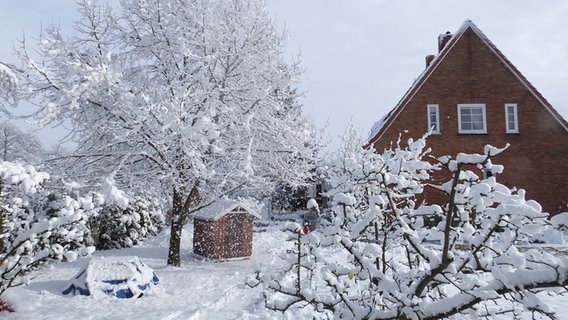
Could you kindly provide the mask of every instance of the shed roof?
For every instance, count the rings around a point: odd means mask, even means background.
[[[246,205],[239,201],[226,199],[221,199],[205,207],[198,210],[193,213],[194,218],[199,218],[201,219],[214,221],[218,220],[227,214],[232,213],[246,213],[260,219],[262,217],[258,213],[250,209]]]

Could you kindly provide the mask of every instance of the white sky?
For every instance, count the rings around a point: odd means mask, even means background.
[[[449,0],[438,1],[410,0],[397,1],[383,0],[266,0],[279,26],[286,28],[289,38],[287,56],[301,54],[305,72],[301,87],[307,94],[303,101],[305,111],[320,127],[328,123],[327,134],[336,143],[351,120],[365,137],[375,121],[392,109],[424,68],[425,55],[437,53],[437,36],[448,31],[455,32],[466,19],[471,19],[561,114],[564,118],[568,117],[568,1],[562,0],[532,1],[528,0],[479,0],[475,1]],[[21,39],[23,31],[31,44],[42,28],[54,22],[69,30],[70,23],[76,16],[74,0],[25,0],[21,1],[5,1],[0,12],[0,61],[16,62],[10,52],[14,40]],[[42,140],[55,142],[54,138],[47,137],[45,132]]]

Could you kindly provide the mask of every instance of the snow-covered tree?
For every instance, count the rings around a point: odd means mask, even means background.
[[[38,161],[42,153],[42,144],[35,134],[29,132],[25,132],[5,120],[5,122],[0,123],[0,159],[4,161],[12,161],[21,160],[27,163],[34,163]],[[19,83],[16,72],[14,68],[0,61],[0,111],[8,116],[12,116],[7,106],[15,106],[18,100],[17,94]]]
[[[14,106],[17,101],[17,88],[19,84],[18,78],[14,68],[0,61],[0,107],[3,112],[9,114],[8,110],[4,107],[10,106]]]
[[[34,133],[30,132],[25,132],[8,122],[0,123],[0,158],[4,161],[15,161],[19,160],[28,163],[38,163],[43,153],[42,143]]]
[[[282,311],[310,307],[315,318],[404,319],[487,318],[500,314],[520,315],[523,311],[555,319],[554,312],[535,295],[540,290],[566,287],[568,283],[568,261],[537,249],[519,250],[516,241],[541,230],[548,224],[539,204],[525,198],[525,191],[506,188],[493,177],[482,179],[474,172],[481,169],[499,173],[504,167],[492,164],[491,158],[504,150],[486,146],[483,154],[458,154],[455,159],[446,156],[438,158],[436,167],[426,161],[425,140],[409,141],[407,149],[399,147],[377,155],[374,150],[361,148],[356,139],[347,138],[338,160],[329,168],[330,174],[333,218],[329,224],[305,236],[300,248],[289,257],[283,272],[266,271],[257,278],[267,287],[266,303],[269,308]],[[447,196],[447,203],[443,206],[416,203],[416,197],[424,187],[431,171],[439,168],[449,171],[453,178],[446,183],[434,187]],[[436,227],[425,228],[425,219],[440,221]],[[312,270],[296,274],[296,270]]]
[[[300,73],[299,64],[288,64],[283,61],[284,38],[276,29],[268,14],[264,0],[123,0],[117,12],[99,5],[97,1],[79,1],[81,19],[74,24],[78,34],[65,39],[55,27],[46,30],[39,43],[40,58],[35,61],[23,47],[21,55],[25,64],[26,85],[33,94],[29,99],[37,104],[40,125],[65,120],[69,122],[78,148],[73,156],[68,158],[68,172],[85,179],[107,175],[115,170],[117,181],[126,185],[159,184],[170,193],[173,214],[168,264],[180,266],[180,245],[181,229],[192,212],[239,188],[255,188],[267,191],[276,179],[296,185],[305,180],[314,164],[316,139],[312,125],[302,116],[294,87]]]
[[[89,239],[89,231],[86,227],[87,220],[93,214],[98,201],[98,197],[82,197],[75,199],[65,195],[57,197],[43,189],[42,185],[49,179],[48,173],[37,171],[33,166],[4,161],[0,165],[0,297],[8,288],[28,283],[30,279],[29,274],[46,261],[53,259],[72,261],[79,255],[89,254],[94,249],[85,245]]]

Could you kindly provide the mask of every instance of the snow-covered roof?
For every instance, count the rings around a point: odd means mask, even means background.
[[[397,104],[392,110],[373,125],[368,139],[367,146],[372,145],[379,140],[389,127],[392,125],[393,121],[398,115],[407,105],[418,91],[447,55],[458,41],[465,33],[470,28],[490,49],[518,79],[525,87],[561,125],[564,129],[568,131],[568,123],[562,117],[546,100],[519,71],[489,39],[472,21],[468,19],[462,25],[454,35],[453,35],[420,75],[414,82]]]
[[[202,219],[207,220],[215,221],[220,219],[225,215],[231,213],[246,213],[260,219],[262,217],[258,213],[250,209],[246,205],[239,201],[226,199],[221,199],[205,207],[198,210],[193,213],[193,217]]]

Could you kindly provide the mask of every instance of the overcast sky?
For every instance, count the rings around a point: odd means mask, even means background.
[[[455,32],[466,19],[471,19],[562,115],[568,119],[568,0],[531,1],[527,0],[494,1],[490,0],[465,1],[451,0],[438,1],[410,0],[268,0],[269,7],[280,27],[288,32],[288,58],[300,53],[305,71],[301,87],[307,93],[303,101],[305,111],[320,127],[328,123],[327,134],[333,142],[337,142],[350,120],[358,127],[363,136],[367,135],[375,121],[392,109],[425,67],[424,56],[437,53],[437,36],[448,31]],[[0,14],[0,61],[16,62],[10,52],[15,39],[21,39],[24,31],[29,42],[38,36],[43,27],[55,22],[66,29],[77,16],[73,0],[20,0],[3,2]]]

